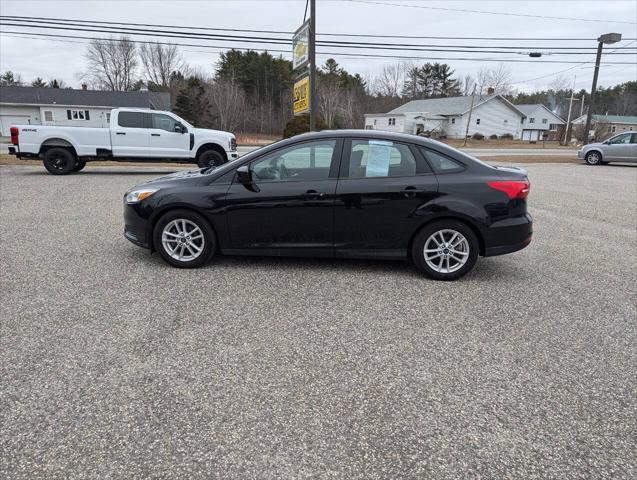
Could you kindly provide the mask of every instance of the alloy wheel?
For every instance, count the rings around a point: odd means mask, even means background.
[[[169,222],[162,231],[162,241],[163,247],[168,255],[176,260],[183,262],[188,262],[194,260],[200,256],[204,249],[205,241],[202,230],[192,221],[185,219],[176,219]]]
[[[446,274],[455,272],[465,265],[469,257],[470,250],[469,243],[463,234],[457,231],[450,229],[444,229],[433,233],[426,241],[424,247],[424,257],[427,264],[431,269],[439,273]]]

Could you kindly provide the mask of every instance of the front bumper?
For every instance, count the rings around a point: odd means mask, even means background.
[[[495,223],[488,228],[484,235],[485,245],[484,257],[501,255],[514,252],[523,249],[531,243],[533,230],[532,226],[533,222],[531,215],[527,213],[522,216]]]
[[[584,158],[584,154],[583,150],[578,150],[577,154],[577,158],[579,159],[583,159]]]
[[[136,205],[129,205],[125,203],[124,206],[124,221],[125,225],[124,230],[124,237],[133,243],[143,248],[150,248],[150,240],[148,230],[148,221],[140,216],[136,209]]]

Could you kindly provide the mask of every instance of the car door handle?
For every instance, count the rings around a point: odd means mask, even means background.
[[[151,136],[155,136],[159,137],[161,135],[157,133],[152,133]]]
[[[317,190],[309,190],[303,194],[303,197],[307,199],[314,199],[323,198],[325,195],[325,193],[316,191]]]
[[[117,135],[126,135],[126,133],[124,132],[116,132]]]
[[[411,186],[410,186],[400,191],[407,198],[411,198],[415,197],[417,193],[421,193],[425,190],[420,190],[415,187]]]

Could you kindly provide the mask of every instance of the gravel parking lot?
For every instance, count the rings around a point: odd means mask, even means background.
[[[527,165],[532,183],[530,210],[535,219],[535,237],[529,248],[516,254],[480,260],[473,272],[457,283],[438,283],[419,276],[409,263],[257,258],[222,258],[198,271],[177,270],[122,238],[121,195],[129,186],[161,174],[163,169],[92,167],[70,177],[51,177],[40,167],[0,167],[1,316],[0,359],[0,477],[13,479],[190,478],[635,478],[637,319],[637,167],[626,166],[589,167],[577,164]]]

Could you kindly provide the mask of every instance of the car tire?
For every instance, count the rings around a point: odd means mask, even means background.
[[[73,153],[67,149],[63,148],[51,148],[45,152],[43,162],[44,166],[48,172],[54,175],[67,175],[74,171],[76,163],[76,159]]]
[[[199,155],[197,159],[197,163],[200,168],[207,168],[212,166],[216,166],[220,165],[224,163],[224,159],[223,155],[219,152],[215,150],[205,150]]]
[[[602,160],[602,156],[600,152],[593,150],[592,150],[585,155],[585,162],[589,165],[599,165],[603,163]]]
[[[158,220],[153,231],[153,240],[155,248],[166,262],[177,268],[195,268],[203,266],[212,258],[216,251],[217,245],[215,232],[207,220],[198,213],[188,210],[181,209],[169,211]]]
[[[76,172],[81,171],[86,165],[86,161],[80,160],[78,160],[75,164],[73,171]]]
[[[436,280],[456,280],[468,273],[475,266],[479,253],[479,242],[473,230],[463,222],[452,220],[441,220],[427,225],[417,233],[412,244],[412,258],[414,263],[419,270],[429,277]]]

